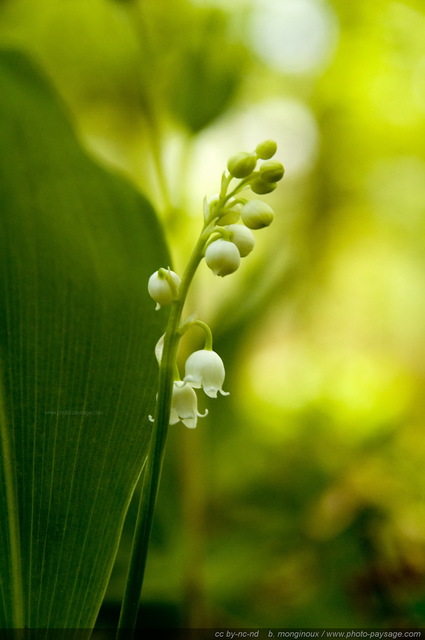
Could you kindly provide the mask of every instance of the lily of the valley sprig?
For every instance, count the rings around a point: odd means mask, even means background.
[[[168,340],[168,353],[172,355],[172,362],[168,362],[168,371],[173,371],[173,381],[169,414],[169,425],[180,421],[189,428],[196,427],[198,418],[207,414],[199,414],[195,389],[202,388],[209,397],[217,398],[217,392],[228,395],[222,388],[225,376],[225,368],[220,356],[212,350],[212,335],[208,326],[199,320],[191,318],[181,324],[181,316],[189,286],[202,258],[215,275],[222,277],[232,274],[240,267],[241,260],[250,254],[255,244],[254,231],[269,226],[274,219],[274,210],[262,199],[249,199],[242,196],[242,192],[249,189],[256,195],[264,195],[272,192],[284,175],[284,169],[281,163],[272,159],[277,149],[276,143],[270,139],[258,144],[254,152],[241,152],[234,155],[228,160],[227,169],[222,176],[220,194],[204,200],[204,223],[200,236],[182,279],[169,268],[159,268],[149,279],[148,292],[156,304],[157,310],[164,306],[174,306],[167,330],[157,344],[156,354],[160,367],[164,366],[163,357],[164,344]],[[185,373],[182,380],[176,362],[178,342],[183,334],[194,325],[201,326],[206,333],[205,348],[191,354],[185,363]]]
[[[258,145],[252,153],[241,152],[231,157],[223,174],[219,194],[204,201],[202,230],[181,278],[169,268],[161,267],[149,278],[148,292],[156,303],[156,309],[170,307],[166,331],[156,345],[155,354],[159,364],[158,390],[154,417],[149,415],[149,420],[153,423],[148,453],[145,466],[128,576],[117,633],[117,640],[127,640],[129,630],[135,627],[147,556],[149,540],[164,455],[168,426],[180,422],[192,429],[196,427],[198,419],[208,414],[198,412],[197,389],[202,389],[210,398],[216,398],[218,393],[228,395],[223,389],[225,369],[222,359],[213,349],[213,336],[207,324],[192,316],[182,322],[182,315],[188,291],[199,264],[203,260],[216,276],[224,277],[234,273],[254,248],[255,240],[253,231],[266,227],[273,221],[274,213],[270,206],[261,199],[242,197],[242,192],[250,190],[253,194],[262,195],[272,192],[284,175],[282,163],[272,160],[278,147],[274,141],[266,140]],[[204,349],[197,350],[186,359],[183,377],[177,365],[178,348],[181,337],[194,326],[200,327],[205,333]]]

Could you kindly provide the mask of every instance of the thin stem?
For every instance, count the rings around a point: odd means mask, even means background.
[[[205,338],[205,349],[210,351],[212,350],[213,340],[212,333],[210,327],[204,322],[200,320],[194,320],[192,324],[198,326],[203,329],[206,337]]]
[[[194,326],[198,326],[204,330],[205,336],[205,350],[212,350],[213,338],[211,330],[209,326],[204,322],[198,319],[194,319],[193,317],[189,317],[185,322],[181,324],[179,328],[179,333],[181,337],[189,330]]]
[[[164,341],[164,347],[160,366],[158,394],[155,416],[155,423],[153,428],[141,493],[128,575],[116,637],[119,640],[128,639],[128,632],[135,629],[146,564],[151,529],[163,462],[171,405],[176,356],[180,337],[179,328],[182,313],[188,290],[202,257],[206,240],[210,232],[210,221],[206,221],[181,282],[179,299],[173,302],[171,309]]]
[[[170,365],[172,358],[172,353],[177,347],[177,340],[173,346],[171,339],[165,341],[160,373],[158,396],[155,419],[155,425],[153,429],[143,481],[135,530],[129,570],[117,633],[117,640],[123,640],[128,637],[128,630],[134,630],[136,625],[141,591],[144,577],[149,541],[162,466],[169,419],[169,412],[171,404],[173,377],[170,373]],[[178,306],[175,302],[172,308],[168,326],[174,326],[178,312]],[[175,371],[172,366],[171,372]]]
[[[224,204],[237,194],[237,193],[241,191],[250,184],[252,176],[253,175],[250,175],[240,181],[236,187],[228,194],[227,194],[223,200]]]

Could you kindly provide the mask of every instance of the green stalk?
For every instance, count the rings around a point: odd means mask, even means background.
[[[146,564],[151,529],[163,462],[171,407],[176,358],[180,335],[179,329],[182,313],[188,290],[203,255],[205,243],[211,230],[210,221],[206,221],[182,279],[178,298],[172,304],[164,341],[163,353],[160,365],[158,393],[153,430],[144,474],[128,575],[116,637],[117,640],[128,640],[130,631],[135,629]]]
[[[7,422],[5,408],[2,401],[0,403],[0,438],[2,457],[2,461],[4,470],[2,480],[5,486],[6,501],[8,513],[8,518],[7,522],[8,530],[8,538],[7,542],[10,552],[10,578],[13,601],[12,620],[8,623],[13,625],[15,629],[23,629],[25,622],[25,613],[23,589],[21,559],[19,544],[20,540],[19,525],[19,519],[17,505],[15,463],[12,453],[9,426]]]

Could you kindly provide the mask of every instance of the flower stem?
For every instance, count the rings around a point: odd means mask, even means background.
[[[205,333],[205,349],[211,351],[212,349],[213,344],[213,340],[212,333],[210,328],[207,324],[200,320],[194,320],[192,324],[198,326],[202,328]]]
[[[146,564],[149,541],[163,462],[169,421],[177,350],[180,337],[179,330],[180,321],[188,290],[203,255],[204,246],[210,232],[210,221],[206,221],[181,281],[179,296],[172,304],[165,335],[163,352],[160,366],[158,392],[154,422],[142,487],[127,580],[116,637],[117,640],[127,640],[130,632],[135,629]]]

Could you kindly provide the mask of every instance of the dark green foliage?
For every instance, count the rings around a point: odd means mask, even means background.
[[[160,229],[151,206],[126,181],[99,168],[81,149],[53,91],[22,55],[8,51],[0,56],[0,136],[0,347],[1,351],[0,562],[1,570],[0,627],[14,626],[88,628],[93,624],[108,580],[125,512],[143,463],[151,426],[147,417],[152,408],[157,367],[152,351],[161,329],[162,315],[156,314],[146,288],[148,276],[159,265],[169,262]]]

